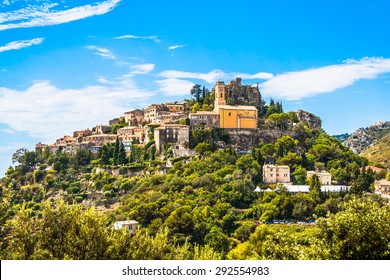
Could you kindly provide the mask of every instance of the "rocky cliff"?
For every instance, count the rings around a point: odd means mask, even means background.
[[[302,110],[298,110],[296,113],[297,117],[299,121],[307,123],[307,124],[311,130],[318,129],[320,129],[322,124],[322,123],[321,119],[317,116],[313,114]]]

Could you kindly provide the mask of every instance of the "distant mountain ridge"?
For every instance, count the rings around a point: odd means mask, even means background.
[[[387,167],[390,167],[390,121],[384,122],[378,122],[366,128],[361,128],[349,135],[343,142],[343,138],[349,134],[336,135],[334,137],[341,141],[345,146],[349,147],[352,151],[369,159],[372,163],[381,164]]]
[[[361,128],[351,134],[343,143],[343,144],[351,149],[354,153],[360,154],[371,145],[378,141],[387,134],[390,133],[390,121],[385,122],[378,122],[366,128]]]

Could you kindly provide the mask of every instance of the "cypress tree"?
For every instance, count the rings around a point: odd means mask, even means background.
[[[106,144],[104,146],[103,144],[101,155],[101,165],[109,165],[110,163],[110,154],[109,149]]]
[[[116,137],[116,140],[114,148],[113,159],[113,163],[114,165],[118,164],[119,155],[119,151],[120,147],[119,139],[120,138]]]
[[[126,154],[125,148],[123,143],[122,142],[119,146],[119,151],[118,155],[117,164],[123,165],[127,163]]]

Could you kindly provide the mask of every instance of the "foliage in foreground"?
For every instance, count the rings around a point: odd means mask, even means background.
[[[56,208],[46,203],[41,215],[33,217],[30,210],[22,208],[2,230],[5,235],[1,242],[1,248],[0,255],[1,259],[93,259],[131,259],[135,260],[146,259],[160,260],[169,259],[219,259],[223,256],[216,252],[221,241],[222,232],[218,232],[218,228],[212,229],[213,236],[205,246],[188,242],[179,242],[169,234],[169,230],[163,226],[153,234],[147,229],[140,229],[132,236],[125,230],[114,231],[107,216],[92,209],[84,209],[79,205],[71,206],[61,202]],[[366,198],[354,199],[342,204],[343,210],[335,214],[331,214],[326,218],[319,219],[315,225],[262,225],[244,242],[239,243],[224,256],[228,259],[274,259],[279,260],[290,259],[390,259],[390,207]]]

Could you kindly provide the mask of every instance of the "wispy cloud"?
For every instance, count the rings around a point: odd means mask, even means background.
[[[21,142],[13,142],[9,144],[4,146],[5,145],[0,146],[0,154],[7,154],[7,155],[11,152],[15,151],[20,148],[29,146],[32,144]],[[8,161],[8,158],[7,159]]]
[[[116,39],[138,39],[147,40],[151,40],[157,43],[159,43],[162,41],[156,36],[145,36],[129,35],[122,35],[124,36],[120,36],[113,38]]]
[[[192,87],[195,83],[190,81],[182,80],[174,78],[170,78],[166,79],[157,81],[157,85],[158,84],[160,88],[160,92],[167,96],[183,96],[190,95],[190,91]]]
[[[37,45],[41,44],[44,40],[44,38],[34,38],[36,39],[28,40],[24,40],[14,41],[7,44],[3,46],[0,46],[0,53],[3,52],[12,50],[16,50],[32,46],[33,45]]]
[[[10,12],[0,13],[0,31],[3,30],[19,28],[26,28],[42,26],[48,26],[61,24],[78,20],[94,16],[102,15],[107,13],[114,9],[122,0],[108,0],[93,5],[89,4],[83,6],[79,6],[62,10],[59,9],[61,2],[55,3],[45,3],[41,5],[30,5],[24,8]],[[57,7],[57,10],[53,9]]]
[[[274,76],[270,73],[260,72],[255,74],[239,73],[238,72],[232,73],[226,73],[220,70],[213,70],[208,73],[186,72],[182,71],[170,70],[166,70],[159,74],[160,77],[169,78],[173,78],[177,79],[180,78],[184,78],[197,79],[202,80],[208,83],[213,83],[219,80],[226,80],[233,79],[239,77],[246,79],[270,79]]]
[[[86,48],[90,50],[96,51],[95,54],[104,58],[116,60],[117,59],[115,55],[108,49],[95,46],[87,46]]]
[[[187,45],[182,44],[184,45],[176,45],[170,46],[169,45],[168,50],[175,50],[176,49],[185,47]]]
[[[132,69],[131,73],[134,74],[146,74],[154,70],[155,66],[154,64],[139,64],[129,67]]]
[[[13,134],[16,132],[10,129],[6,129],[8,128],[4,129],[1,129],[2,132],[9,134]]]
[[[55,139],[78,129],[85,128],[89,128],[98,123],[104,123],[111,118],[119,116],[125,112],[132,108],[137,108],[139,104],[150,103],[149,99],[156,93],[139,88],[132,79],[123,79],[114,81],[107,85],[97,85],[74,89],[61,89],[55,86],[49,81],[36,81],[31,86],[24,90],[16,90],[8,88],[0,87],[0,122],[6,124],[12,131],[27,131],[31,137],[41,138],[43,141],[51,142]]]
[[[332,92],[338,89],[349,86],[362,79],[374,79],[382,74],[390,72],[390,59],[382,58],[365,58],[358,60],[353,59],[345,60],[343,64],[332,65],[323,67],[288,73],[280,74],[265,82],[260,85],[261,90],[264,94],[278,98],[283,98],[289,100],[299,100],[303,98],[319,94]]]

